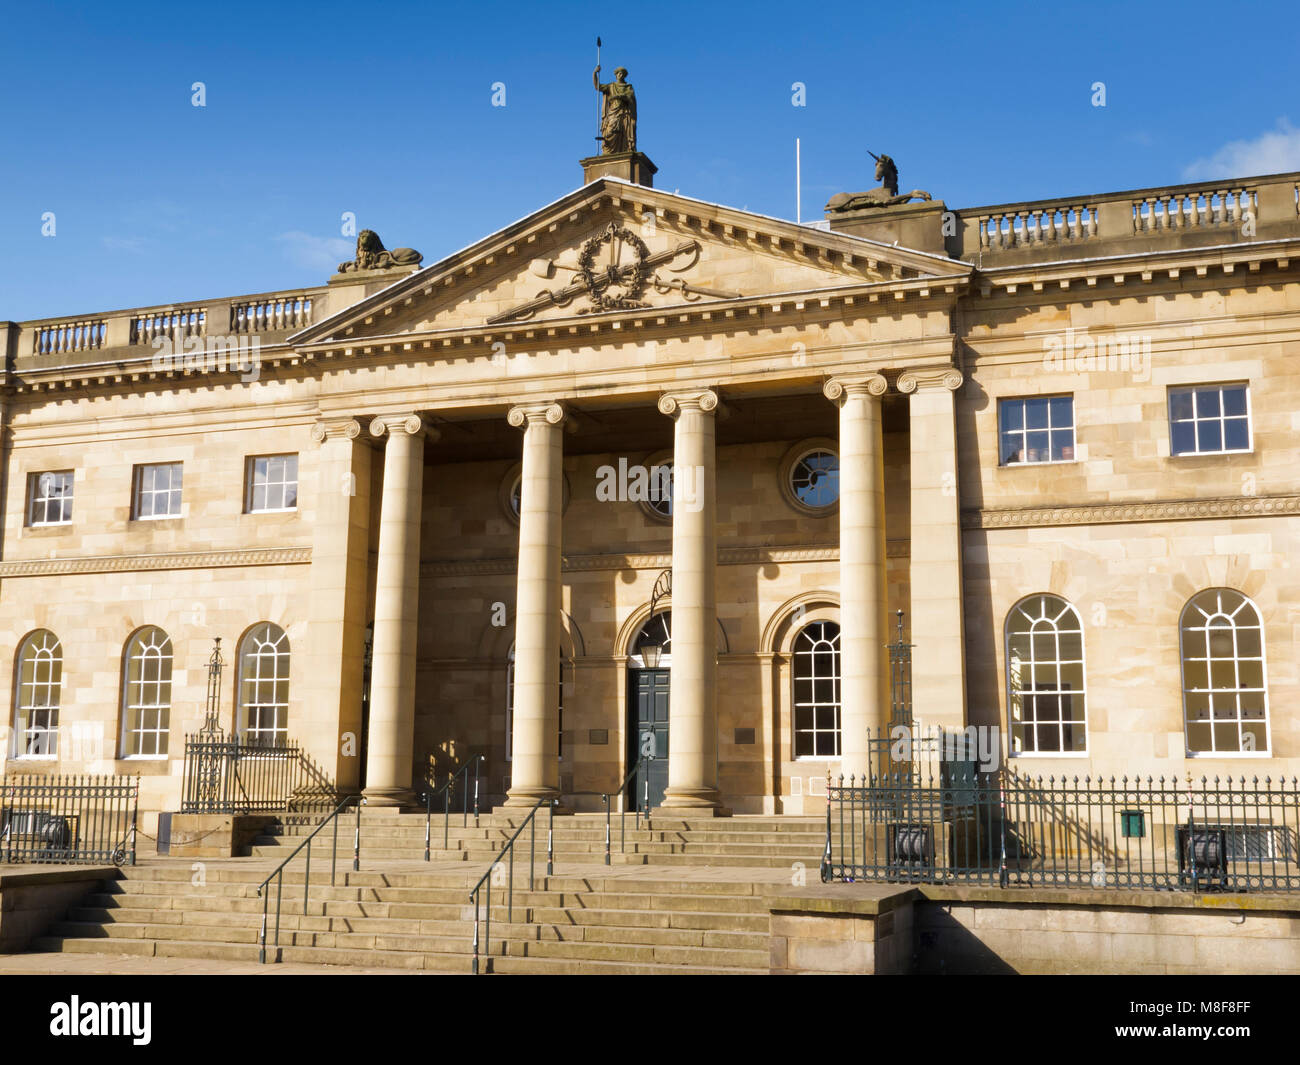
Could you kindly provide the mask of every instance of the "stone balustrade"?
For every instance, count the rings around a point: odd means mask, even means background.
[[[1171,229],[1206,228],[1216,226],[1236,227],[1258,212],[1258,188],[1229,186],[1215,189],[1210,188],[1187,191],[1158,191],[1132,201],[1131,211],[1134,234],[1150,233]]]
[[[130,318],[129,341],[130,345],[152,344],[154,340],[161,337],[180,342],[190,337],[205,335],[206,313],[202,308],[186,309],[171,309],[140,314]]]
[[[106,333],[106,323],[104,319],[80,319],[37,325],[31,329],[33,354],[49,354],[97,349],[104,346]]]
[[[947,252],[954,257],[989,262],[1005,257],[1012,262],[1154,251],[1185,246],[1240,242],[1276,236],[1293,236],[1300,232],[1300,174],[1290,173],[1228,182],[1207,182],[1118,192],[1092,197],[1065,198],[998,205],[960,210],[957,234],[948,238]]]
[[[273,331],[302,329],[312,322],[313,299],[310,294],[292,293],[263,297],[251,300],[232,302],[230,306],[230,332],[236,334],[261,333]]]
[[[83,364],[89,361],[83,353],[150,347],[161,337],[179,345],[194,337],[259,335],[272,344],[308,325],[325,310],[329,292],[323,287],[211,300],[201,300],[179,306],[174,305],[136,308],[93,316],[85,315],[0,324],[0,339],[21,367]],[[341,294],[341,305],[353,300]]]
[[[1097,236],[1098,211],[1095,204],[1062,201],[1019,206],[1009,210],[994,209],[974,218],[980,249],[984,251],[1046,243],[1050,244],[1082,241]]]

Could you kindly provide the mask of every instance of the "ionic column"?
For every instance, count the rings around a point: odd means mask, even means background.
[[[911,641],[914,645],[913,698],[928,725],[964,729],[966,708],[960,518],[955,427],[955,392],[963,382],[961,371],[947,367],[903,373],[897,381],[899,391],[910,396],[910,555]]]
[[[870,772],[868,733],[883,739],[888,725],[889,705],[887,657],[886,573],[883,446],[880,396],[888,389],[884,376],[869,373],[833,378],[824,385],[824,395],[839,406],[840,480],[839,521],[840,525],[841,669],[841,773],[861,778]]]
[[[312,438],[319,446],[316,461],[316,515],[312,535],[306,680],[308,696],[301,712],[305,727],[300,734],[311,755],[334,777],[342,793],[356,793],[360,777],[365,628],[368,611],[367,595],[372,447],[361,438],[362,425],[347,415],[324,417],[313,427]]]
[[[398,806],[413,803],[412,779],[422,491],[425,437],[434,433],[417,414],[375,417],[369,431],[377,438],[387,435],[381,503],[376,588],[365,796],[369,805]]]
[[[715,414],[720,401],[714,391],[665,394],[658,402],[659,411],[675,419],[673,466],[671,684],[669,711],[669,780],[662,806],[698,812],[720,811],[717,775],[716,671],[717,667],[716,570]]]
[[[516,406],[508,412],[508,424],[524,430],[518,550],[511,785],[505,806],[531,807],[540,799],[559,798],[558,740],[561,591],[562,432],[565,413],[559,402]]]

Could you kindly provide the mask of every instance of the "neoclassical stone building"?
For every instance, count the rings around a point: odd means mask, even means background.
[[[1057,774],[1291,775],[1300,770],[1298,683],[1300,453],[1300,222],[1296,174],[967,209],[902,197],[846,198],[817,225],[794,224],[652,188],[649,160],[630,152],[584,161],[584,186],[429,266],[364,234],[355,260],[322,287],[1,324],[3,457],[0,629],[5,773],[140,773],[149,810],[177,808],[184,737],[202,725],[212,638],[222,636],[228,664],[219,704],[222,727],[255,741],[296,738],[344,789],[364,788],[372,803],[406,803],[431,765],[441,772],[482,755],[488,802],[523,804],[557,793],[574,809],[597,809],[653,734],[655,800],[671,807],[776,813],[816,812],[827,773],[862,773],[868,730],[888,720],[886,645],[900,609],[914,650],[914,714],[924,725],[996,727],[1013,770]],[[651,602],[666,569],[672,591]]]

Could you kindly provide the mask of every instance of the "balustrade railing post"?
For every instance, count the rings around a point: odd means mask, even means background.
[[[608,867],[611,863],[611,828],[610,797],[607,793],[602,795],[602,799],[605,809],[604,859],[604,864]]]
[[[474,765],[474,785],[473,808],[475,823],[475,827],[479,828],[479,782],[480,770],[484,759],[484,755],[479,755]]]
[[[443,790],[444,802],[444,851],[449,847],[449,815],[450,791],[455,778],[451,777]]]
[[[307,916],[308,910],[310,873],[311,851],[311,839],[309,836],[306,847],[303,907],[303,914]]]
[[[472,974],[477,975],[479,971],[479,889],[476,888],[470,897],[474,907],[474,920],[472,950],[473,955],[472,962]]]
[[[358,873],[359,869],[359,849],[361,818],[361,808],[365,802],[365,798],[360,798],[357,803],[356,808],[356,817],[354,835],[354,848],[353,871]]]
[[[550,806],[548,828],[548,838],[547,845],[548,849],[547,860],[547,874],[548,878],[553,875],[554,843],[554,810],[559,801],[552,798]]]
[[[432,784],[426,790],[424,796],[426,804],[426,819],[424,849],[424,861],[430,862],[431,809],[431,798]]]
[[[264,965],[266,961],[266,937],[268,913],[269,892],[264,889],[259,889],[259,893],[262,894],[264,906],[261,921],[259,937],[259,962]]]

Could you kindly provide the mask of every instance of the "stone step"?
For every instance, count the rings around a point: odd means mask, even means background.
[[[699,914],[710,919],[707,928],[672,928],[633,924],[628,918],[639,916],[637,911],[584,911],[585,923],[506,923],[493,919],[493,934],[510,939],[532,939],[682,946],[720,947],[767,950],[766,926],[761,931],[724,929],[716,926],[729,922],[730,914]],[[260,929],[261,914],[219,911],[124,909],[81,907],[72,910],[63,925],[186,926],[208,930],[203,938],[223,941],[222,928]],[[380,936],[428,936],[466,939],[472,932],[472,919],[436,920],[325,916],[282,913],[280,919],[282,936],[289,932],[352,933]],[[62,927],[56,934],[68,936],[98,937],[93,933]],[[173,938],[145,933],[141,938]],[[606,923],[597,923],[596,916],[606,917]]]

